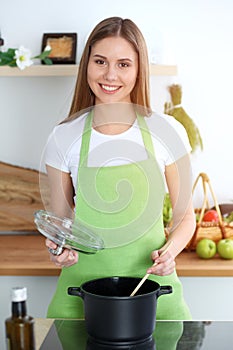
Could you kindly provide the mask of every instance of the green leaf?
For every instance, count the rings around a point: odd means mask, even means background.
[[[17,49],[8,49],[8,50],[4,52],[0,51],[0,65],[2,66],[6,65],[11,66],[16,66],[16,60],[14,58],[15,54],[15,50]]]
[[[42,58],[43,59],[47,57],[48,57],[51,52],[51,50],[46,51],[42,52],[41,56]]]
[[[17,67],[15,56],[15,51],[18,49],[10,48],[8,50],[3,52],[1,50],[0,53],[0,66],[4,66],[6,65],[12,67]],[[47,65],[51,65],[53,64],[52,60],[48,57],[51,51],[52,50],[47,50],[45,51],[44,51],[39,55],[32,57],[32,59],[40,59]]]
[[[51,59],[49,58],[44,58],[43,61],[46,65],[52,65],[53,63]]]
[[[5,62],[12,61],[14,58],[14,56],[0,54],[0,58],[1,62],[2,60],[7,61]]]
[[[13,58],[11,57],[0,57],[0,61],[1,65],[6,65],[13,61]]]
[[[11,62],[8,64],[8,66],[13,67],[17,67],[16,61],[15,60]]]
[[[233,220],[233,212],[230,213],[225,216],[227,217],[224,217],[224,221],[228,223],[232,222]]]
[[[12,67],[16,66],[16,60],[11,57],[1,57],[0,55],[0,66],[6,66],[4,65],[12,66]]]
[[[40,54],[32,58],[44,60],[48,55],[49,57],[49,55],[51,51],[52,50],[47,50],[49,51],[44,51]]]
[[[15,50],[17,49],[8,49],[8,50],[4,52],[0,51],[0,58],[8,58],[13,59],[15,55]]]

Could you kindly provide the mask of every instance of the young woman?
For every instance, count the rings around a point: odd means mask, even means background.
[[[175,258],[184,248],[194,232],[195,222],[191,198],[191,175],[189,157],[190,148],[184,128],[171,117],[152,113],[149,98],[149,71],[147,51],[145,41],[139,29],[131,20],[112,17],[100,22],[93,30],[88,39],[82,55],[74,96],[69,116],[59,125],[55,127],[48,140],[45,159],[51,192],[51,209],[57,216],[70,217],[86,225],[94,232],[101,236],[106,243],[106,248],[93,255],[88,255],[65,249],[61,255],[51,254],[51,260],[62,269],[55,294],[48,309],[48,317],[57,318],[83,318],[83,301],[67,295],[67,287],[78,286],[87,280],[108,276],[131,276],[143,277],[146,272],[151,273],[150,278],[162,285],[172,285],[173,293],[159,298],[156,319],[179,320],[190,319],[191,315],[182,295],[182,287],[175,270]],[[167,252],[161,256],[166,240],[163,224],[162,212],[165,190],[169,191],[173,209],[173,225],[167,241],[172,243]],[[56,250],[56,244],[47,239],[46,244],[50,251]],[[152,262],[157,262],[156,266],[152,266]]]

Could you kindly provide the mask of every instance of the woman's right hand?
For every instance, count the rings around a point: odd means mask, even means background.
[[[63,267],[68,267],[73,265],[78,262],[78,254],[76,251],[64,248],[63,252],[59,255],[51,254],[53,253],[49,252],[50,256],[50,260],[55,263],[56,266]],[[47,238],[45,243],[47,247],[48,248],[52,249],[56,249],[57,247],[57,245],[53,242]]]

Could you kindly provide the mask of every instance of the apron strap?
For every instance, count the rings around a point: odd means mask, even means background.
[[[84,131],[83,131],[81,147],[80,152],[79,164],[78,168],[82,167],[83,166],[87,166],[87,162],[89,150],[90,141],[92,128],[93,112],[93,108],[87,115],[84,127]]]
[[[80,151],[79,168],[83,166],[87,166],[87,162],[89,150],[90,141],[92,129],[93,112],[93,108],[88,114],[86,118],[82,139],[81,147]],[[155,156],[153,144],[150,132],[144,118],[138,114],[136,114],[138,123],[142,136],[145,147],[148,153],[149,158],[153,157],[154,158]]]
[[[137,119],[138,123],[142,136],[145,147],[148,152],[148,156],[149,158],[153,157],[153,158],[155,157],[154,148],[151,136],[151,134],[146,123],[145,118],[138,114],[137,115]]]

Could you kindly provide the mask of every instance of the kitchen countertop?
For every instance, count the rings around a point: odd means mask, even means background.
[[[60,269],[55,264],[50,261],[48,251],[45,245],[45,238],[37,232],[35,234],[19,235],[21,234],[12,235],[0,235],[0,276],[58,276],[60,273]]]
[[[0,276],[58,276],[60,273],[60,269],[51,262],[45,244],[45,238],[37,232],[35,234],[21,235],[0,235]],[[195,252],[190,252],[184,251],[176,258],[176,268],[179,276],[214,276],[212,277],[221,276],[233,276],[233,260],[226,260],[222,259],[217,256],[209,260],[199,259]]]
[[[54,319],[50,319],[36,318],[35,321],[35,326],[34,328],[35,336],[36,350],[39,350],[41,345],[46,337],[54,321]]]

